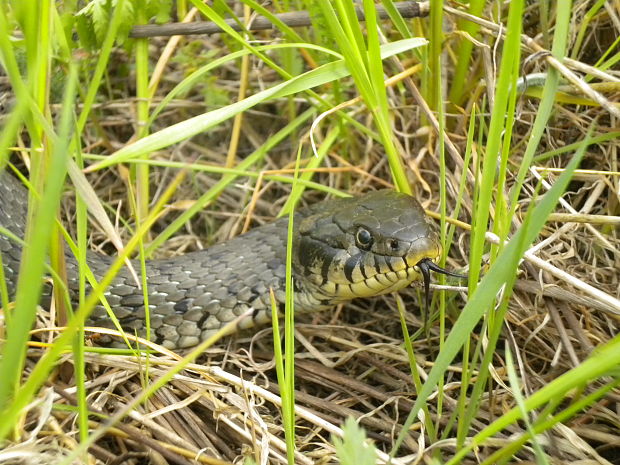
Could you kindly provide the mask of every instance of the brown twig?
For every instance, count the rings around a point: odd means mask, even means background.
[[[222,32],[221,28],[213,22],[193,22],[191,23],[172,23],[161,25],[141,25],[133,27],[129,35],[133,38],[143,38],[161,36],[212,34]],[[393,4],[403,18],[423,17],[428,15],[430,1],[417,2],[413,1],[403,1]],[[285,12],[274,16],[290,27],[299,27],[311,25],[311,17],[308,11]],[[269,30],[275,28],[274,24],[267,18],[263,16],[258,16],[251,23],[248,29],[252,31]],[[382,5],[377,5],[377,14],[380,19],[388,19],[389,15]],[[233,19],[225,19],[226,24],[236,31],[242,30],[240,24]],[[358,18],[363,21],[365,17],[362,8],[356,8]]]

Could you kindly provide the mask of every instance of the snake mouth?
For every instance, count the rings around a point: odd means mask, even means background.
[[[332,279],[325,279],[315,285],[315,293],[319,302],[328,301],[322,308],[328,308],[335,303],[344,302],[356,298],[361,298],[382,295],[401,290],[416,280],[422,280],[424,287],[424,303],[419,306],[423,309],[424,321],[429,313],[431,298],[430,284],[432,272],[438,273],[459,278],[467,278],[466,275],[459,274],[443,268],[434,262],[439,256],[439,252],[431,254],[427,249],[422,254],[418,251],[414,254],[402,257],[373,257],[372,261],[373,265],[366,268],[360,268],[360,272],[355,274],[357,280],[347,279],[342,275],[340,280]],[[376,272],[372,274],[367,270],[375,270]]]

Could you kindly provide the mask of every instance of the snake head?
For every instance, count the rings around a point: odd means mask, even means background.
[[[335,303],[349,300],[353,298],[380,295],[401,289],[420,277],[428,268],[423,265],[424,272],[418,265],[436,260],[442,251],[436,231],[419,203],[412,196],[391,191],[376,191],[360,197],[323,203],[310,211],[310,215],[297,222],[293,259],[296,281],[319,301]]]

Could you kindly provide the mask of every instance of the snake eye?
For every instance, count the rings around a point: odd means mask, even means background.
[[[359,228],[356,234],[356,241],[358,246],[362,248],[368,248],[372,245],[373,239],[371,233],[367,230],[363,228]]]

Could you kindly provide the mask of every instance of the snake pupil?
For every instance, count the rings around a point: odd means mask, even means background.
[[[359,246],[365,248],[369,248],[372,243],[372,237],[371,233],[367,230],[363,228],[359,228],[356,234],[356,240]]]

